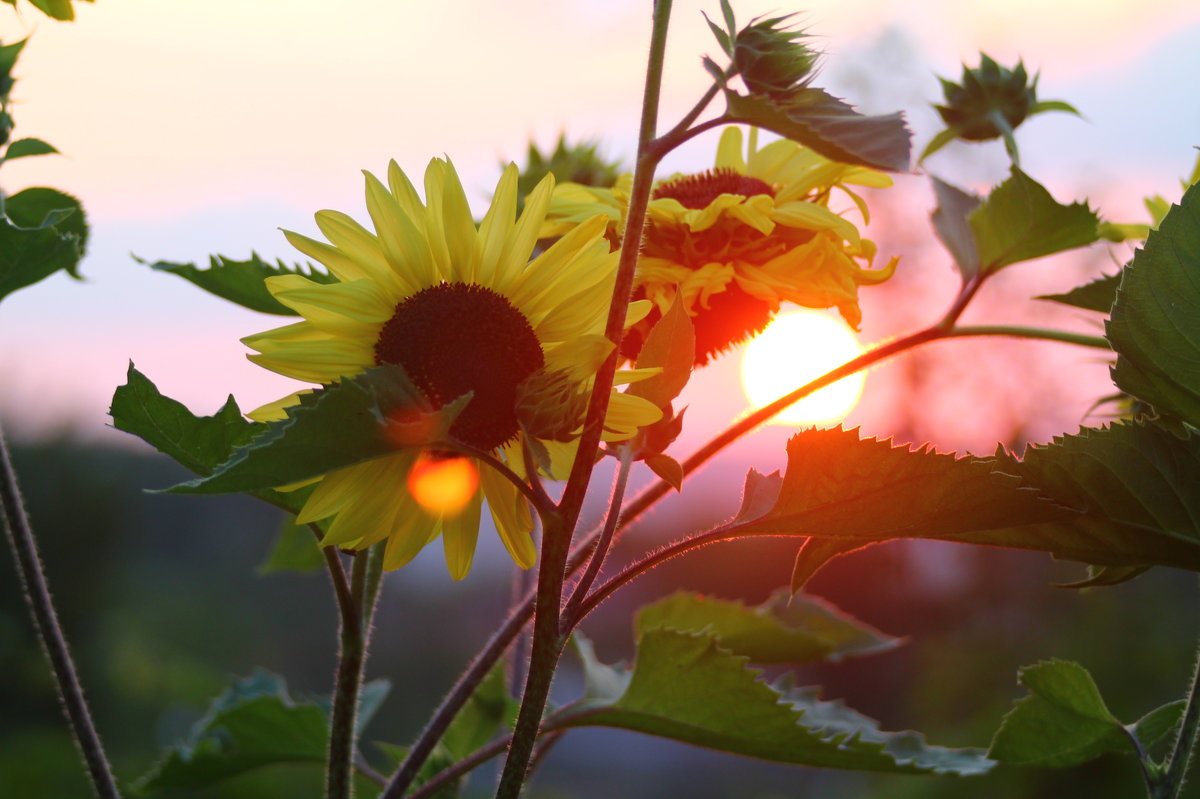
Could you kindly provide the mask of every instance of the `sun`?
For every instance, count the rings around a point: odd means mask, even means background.
[[[743,388],[748,401],[755,407],[765,405],[860,354],[863,350],[853,332],[842,322],[819,312],[808,310],[797,310],[780,314],[764,331],[750,342],[744,352],[741,371]],[[825,424],[840,421],[856,406],[863,389],[866,374],[860,372],[823,389],[790,406],[773,418],[772,422],[782,424]]]

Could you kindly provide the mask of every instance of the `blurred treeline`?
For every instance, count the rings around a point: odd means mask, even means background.
[[[285,676],[295,697],[326,693],[332,679],[336,641],[335,610],[325,574],[259,573],[281,519],[273,509],[243,497],[193,497],[145,493],[186,476],[164,457],[62,440],[16,445],[14,455],[57,605],[119,778],[127,784],[149,768],[163,747],[179,741],[231,678],[261,666]],[[1183,693],[1199,623],[1193,575],[1160,569],[1122,586],[1079,592],[1052,586],[1081,576],[1082,568],[1034,554],[930,544],[885,545],[833,562],[809,587],[880,630],[910,639],[894,652],[801,672],[800,684],[816,684],[892,729],[921,729],[934,744],[984,746],[1020,690],[1016,668],[1050,657],[1078,660],[1093,673],[1116,716],[1128,722]],[[742,759],[617,731],[576,731],[565,737],[544,764],[531,796],[587,799],[847,797],[902,799],[909,797],[1137,797],[1144,793],[1133,758],[1112,755],[1075,771],[999,768],[988,777],[971,779],[880,776],[800,769]],[[438,568],[393,573],[386,581],[367,677],[391,679],[393,691],[364,738],[401,744],[410,741],[442,694],[503,613],[510,591],[510,561],[484,553],[471,577],[456,585]],[[0,575],[0,798],[90,796],[58,709],[46,664],[34,637],[7,548]],[[656,569],[647,579],[619,594],[585,625],[604,660],[618,661],[631,653],[629,614],[642,602],[680,587],[758,602],[787,581],[793,546],[777,540],[719,545]],[[319,766],[276,767],[171,799],[314,799],[321,794]],[[664,540],[724,511],[691,505],[684,511],[660,510],[629,535],[617,554]],[[474,777],[467,795],[490,796],[492,774],[488,770]],[[577,679],[567,672],[558,686],[565,701]],[[368,743],[368,755],[379,768],[388,764]],[[730,480],[728,500],[736,502],[738,480]]]

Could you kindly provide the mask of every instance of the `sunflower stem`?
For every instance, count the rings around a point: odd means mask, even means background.
[[[651,148],[656,128],[671,0],[655,0],[635,173],[617,273],[605,333],[614,348],[597,373],[577,451],[557,513],[543,515],[543,535],[530,659],[525,689],[511,743],[496,795],[497,799],[517,799],[522,789],[564,639],[560,632],[563,586],[572,535],[582,508],[600,440],[618,360],[626,313],[631,293],[644,222],[658,156]]]
[[[1176,799],[1180,796],[1186,778],[1188,767],[1200,736],[1200,650],[1198,652],[1186,698],[1185,711],[1173,746],[1162,767],[1162,775],[1158,785],[1151,785],[1151,796],[1156,798],[1160,795],[1169,799]],[[1162,793],[1154,793],[1157,788]]]
[[[82,756],[96,795],[102,799],[119,799],[119,793],[99,735],[94,725],[70,651],[54,607],[31,526],[23,504],[16,476],[3,435],[0,430],[0,506],[27,604],[44,651],[49,660],[69,727]]]
[[[365,655],[365,616],[370,613],[366,608],[366,601],[370,557],[368,552],[360,552],[355,555],[351,576],[349,601],[338,591],[340,618],[340,647],[330,719],[330,738],[326,785],[326,799],[352,799],[354,766],[356,721]]]

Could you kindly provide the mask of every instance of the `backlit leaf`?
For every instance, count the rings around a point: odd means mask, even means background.
[[[1028,696],[1018,701],[1005,717],[994,738],[988,755],[996,760],[1012,764],[1060,767],[1077,765],[1109,752],[1137,753],[1122,724],[1108,710],[1094,681],[1086,669],[1074,662],[1052,660],[1025,667],[1019,671],[1019,681],[1031,691]],[[1158,709],[1139,721],[1134,728],[1142,744],[1147,747],[1169,732],[1182,714],[1182,701]]]
[[[661,368],[663,372],[629,386],[628,393],[645,398],[661,408],[667,406],[682,390],[688,381],[696,355],[694,326],[678,294],[670,309],[656,322],[647,335],[636,362],[636,368]]]
[[[928,745],[917,732],[887,733],[879,730],[876,722],[836,702],[821,701],[813,689],[795,690],[785,683],[773,687],[761,681],[757,672],[747,667],[747,660],[720,647],[713,636],[657,628],[647,630],[640,636],[635,664],[626,689],[616,701],[591,700],[560,714],[555,727],[606,726],[622,728],[746,756],[799,765],[899,773],[977,774],[986,772],[993,764],[978,750],[945,748]]]
[[[1085,203],[1059,204],[1045,188],[1014,166],[1010,178],[992,190],[980,207],[970,214],[969,220],[977,245],[982,272],[986,274],[1012,264],[1091,244],[1098,239],[1099,218]]]
[[[8,161],[24,157],[58,153],[56,148],[44,141],[34,138],[22,138],[11,143],[5,152],[2,160]]]
[[[0,197],[3,213],[0,217],[0,299],[19,289],[37,282],[60,270],[65,270],[73,277],[78,277],[77,266],[85,251],[87,236],[87,227],[82,208],[77,199],[57,190],[38,187],[24,190],[6,198]]]
[[[639,634],[658,628],[713,635],[721,646],[756,663],[806,663],[839,660],[844,657],[874,653],[894,648],[900,641],[868,626],[817,597],[799,596],[790,599],[789,591],[779,591],[759,607],[748,607],[737,601],[724,600],[686,592],[678,592],[640,609],[634,623]]]

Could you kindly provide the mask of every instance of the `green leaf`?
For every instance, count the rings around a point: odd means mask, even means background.
[[[72,0],[29,0],[32,4],[48,16],[60,21],[73,21],[75,17]]]
[[[711,20],[702,12],[709,27],[714,36],[717,40],[721,48],[727,55],[732,56],[733,52],[733,47],[730,33],[723,29]],[[718,81],[719,85],[724,85],[724,72],[709,58],[705,56],[705,65],[708,70],[714,77]],[[717,69],[715,70],[709,67],[710,64]]]
[[[805,430],[788,440],[788,463],[777,502],[768,514],[735,527],[735,533],[774,533],[836,540],[844,549],[896,538],[927,538],[1006,546],[1022,546],[1018,535],[992,533],[1019,525],[1058,519],[1075,514],[1039,496],[1036,490],[1020,487],[1020,478],[995,471],[988,461],[936,453],[925,447],[915,451],[874,439],[859,439],[857,432],[839,428]],[[1052,547],[1054,541],[1028,541],[1032,548]]]
[[[931,217],[935,232],[951,254],[965,283],[979,273],[979,255],[974,236],[968,217],[982,202],[980,198],[959,189],[934,177],[933,184],[938,204]]]
[[[207,475],[227,459],[234,448],[245,445],[264,428],[244,419],[232,395],[214,416],[196,417],[182,404],[161,394],[153,383],[130,363],[127,372],[127,382],[115,390],[110,411],[115,428],[134,434],[197,474]]]
[[[171,749],[165,757],[133,786],[139,792],[202,787],[266,765],[282,763],[323,763],[327,752],[329,730],[326,712],[315,702],[293,702],[282,678],[258,669],[252,675],[237,682],[213,702],[207,715],[196,724],[186,741]]]
[[[85,215],[78,199],[52,188],[34,187],[22,191],[2,201],[4,214],[16,225],[26,228],[40,229],[53,227],[61,236],[74,237],[81,257],[86,250],[89,233]],[[77,277],[73,264],[67,269],[73,277]]]
[[[1186,421],[1194,427],[1200,426],[1200,184],[1187,190],[1179,205],[1173,207],[1124,271],[1106,334],[1118,356],[1112,375],[1118,387],[1164,412]]]
[[[1077,765],[1109,752],[1137,753],[1123,725],[1108,710],[1093,679],[1086,669],[1074,662],[1052,660],[1021,668],[1018,680],[1031,691],[1028,696],[1018,701],[1004,719],[994,738],[988,755],[996,760],[1012,764],[1060,767]],[[1142,743],[1148,746],[1171,730],[1181,715],[1183,703],[1177,702],[1160,708],[1139,721],[1134,728]]]
[[[682,465],[672,457],[661,452],[646,455],[643,459],[647,466],[659,477],[671,485],[677,491],[682,491],[682,483],[685,477]]]
[[[631,385],[628,390],[629,394],[643,397],[661,408],[666,407],[682,390],[687,383],[696,357],[695,333],[693,324],[678,293],[669,310],[656,322],[647,335],[636,362],[636,369],[661,367],[661,373]]]
[[[1079,515],[1048,526],[1032,525],[1024,533],[1056,542],[1056,555],[1099,565],[1134,567],[1153,563],[1200,571],[1200,437],[1181,438],[1155,424],[1123,422],[1102,429],[1084,429],[1077,435],[1056,437],[1051,445],[1030,447],[1022,461],[1002,458],[996,467],[1018,474],[1026,485],[1033,486],[1059,504],[1082,511]],[[1141,572],[1131,568],[1128,577]],[[1122,576],[1120,570],[1107,577]]]
[[[1038,101],[1030,108],[1029,113],[1030,116],[1041,113],[1052,111],[1058,111],[1067,112],[1078,116],[1082,116],[1079,111],[1070,104],[1064,101],[1051,100],[1047,101]]]
[[[31,285],[60,270],[65,270],[73,277],[78,278],[77,267],[86,247],[87,227],[82,208],[78,200],[54,189],[30,188],[6,198],[0,197],[0,268],[0,299],[23,287]]]
[[[215,295],[252,310],[270,314],[294,316],[298,314],[275,299],[264,282],[267,277],[282,275],[299,275],[315,282],[326,284],[336,282],[335,276],[309,265],[288,266],[281,259],[274,265],[266,263],[254,252],[247,261],[239,261],[219,255],[210,256],[209,269],[200,269],[191,263],[177,263],[162,261],[152,263],[136,258],[139,263],[147,264],[153,269],[177,275]]]
[[[388,363],[301,396],[299,403],[287,409],[288,419],[268,423],[263,433],[239,448],[209,476],[171,487],[170,492],[203,494],[261,490],[302,482],[341,468],[389,455],[402,446],[420,446],[447,441],[449,427],[470,399],[470,393],[435,411],[400,366]]]
[[[259,566],[258,573],[263,575],[278,572],[293,572],[308,573],[322,568],[326,563],[311,529],[306,525],[296,525],[293,521],[293,517],[288,517],[284,521],[277,535],[276,542],[266,561]]]
[[[55,154],[60,152],[48,143],[36,138],[23,138],[10,143],[1,161],[10,161],[18,158],[49,154]]]
[[[784,478],[778,470],[765,476],[752,467],[747,474],[744,486],[742,501],[739,510],[732,521],[734,523],[744,523],[754,521],[768,514],[777,503]]]
[[[755,663],[814,663],[885,651],[898,646],[901,640],[873,629],[817,597],[801,596],[791,598],[788,591],[778,591],[762,605],[751,608],[737,601],[723,600],[687,592],[678,592],[640,609],[636,615],[635,626],[639,636],[652,629],[664,628],[682,632],[712,634],[720,646]]]
[[[195,416],[182,404],[161,394],[151,381],[135,369],[131,362],[127,372],[127,382],[115,390],[110,411],[115,427],[139,437],[196,474],[209,475],[221,464],[228,460],[236,448],[247,444],[266,427],[244,419],[232,395],[215,415],[204,417]],[[307,491],[303,490],[286,493],[266,490],[254,492],[255,496],[277,506],[294,512],[300,509],[307,497]]]
[[[986,274],[1017,262],[1030,260],[1065,250],[1085,246],[1097,241],[1099,218],[1085,203],[1062,205],[1055,201],[1048,191],[1014,165],[1011,177],[994,189],[978,208],[968,217],[977,244],[982,272]]]
[[[922,152],[918,160],[919,164],[924,162],[928,158],[948,144],[958,138],[961,132],[957,127],[950,127],[941,131],[930,141]]]
[[[849,105],[820,89],[807,87],[777,98],[760,95],[745,96],[726,89],[727,113],[733,122],[742,122],[765,128],[804,145],[834,161],[893,171],[908,171],[912,136],[901,113],[875,116],[862,116]]]
[[[799,765],[885,772],[979,774],[993,766],[978,750],[957,750],[927,745],[918,733],[882,733],[875,722],[835,702],[821,702],[814,691],[768,686],[746,664],[746,659],[722,649],[713,636],[659,628],[646,630],[639,639],[636,661],[627,688],[615,702],[592,700],[561,713],[554,727],[607,726],[626,729],[747,756]]]
[[[1111,275],[1105,275],[1062,294],[1039,295],[1036,299],[1050,300],[1082,309],[1108,314],[1111,310],[1117,294],[1117,289],[1121,279],[1121,273]]]

